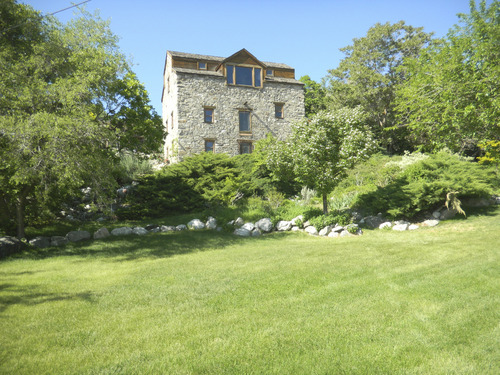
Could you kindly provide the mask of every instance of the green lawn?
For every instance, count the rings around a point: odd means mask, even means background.
[[[298,233],[281,233],[258,238],[239,238],[227,233],[203,232],[160,233],[142,237],[125,237],[34,252],[0,262],[0,373],[8,374],[496,374],[500,372],[500,213],[498,209],[486,214],[449,222],[412,232],[368,231],[361,237],[333,239],[313,237]]]

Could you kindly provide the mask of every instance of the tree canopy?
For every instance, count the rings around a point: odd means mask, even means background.
[[[416,28],[401,21],[394,24],[387,23],[383,24],[378,23],[369,29],[365,37],[353,39],[353,44],[340,49],[346,55],[337,68],[329,70],[328,75],[324,78],[327,89],[328,107],[335,108],[360,106],[368,115],[368,122],[374,134],[381,145],[391,152],[401,152],[408,148],[405,131],[396,127],[394,103],[396,89],[405,79],[404,75],[398,68],[406,58],[419,55],[421,49],[428,44],[433,34],[425,33],[421,27]]]
[[[500,1],[494,0],[488,5],[482,0],[477,7],[474,1],[470,2],[471,14],[459,14],[460,22],[451,29],[446,38],[437,40],[417,57],[405,61],[399,72],[407,77],[406,81],[398,88],[396,101],[401,121],[408,126],[424,149],[431,151],[446,147],[456,152],[474,151],[479,143],[500,140],[500,19]]]
[[[291,137],[285,142],[277,142],[268,154],[268,164],[275,175],[281,175],[288,180],[291,174],[296,181],[307,187],[315,190],[323,196],[323,212],[328,213],[327,196],[344,177],[349,169],[369,156],[374,147],[374,143],[371,133],[366,125],[366,116],[359,107],[354,109],[348,108],[342,108],[328,112],[324,111],[293,125]]]
[[[0,164],[1,203],[7,214],[3,224],[16,218],[18,237],[24,237],[25,208],[33,214],[50,208],[50,203],[73,189],[84,185],[91,186],[97,191],[109,191],[114,183],[112,175],[116,152],[123,148],[149,153],[158,151],[162,141],[163,131],[160,118],[149,104],[147,93],[133,72],[118,46],[118,38],[111,32],[108,22],[101,20],[97,14],[92,15],[81,9],[81,16],[63,26],[53,17],[43,17],[31,7],[9,0],[2,2],[0,10],[0,119]]]

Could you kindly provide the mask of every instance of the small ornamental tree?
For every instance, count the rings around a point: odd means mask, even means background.
[[[346,175],[348,171],[357,163],[367,158],[375,147],[375,141],[366,124],[366,115],[358,108],[343,108],[333,111],[319,113],[292,126],[292,136],[285,142],[276,143],[269,153],[268,160],[268,165],[276,175],[282,175],[287,177],[292,173],[296,181],[320,193],[323,199],[323,212],[328,214],[327,196]]]

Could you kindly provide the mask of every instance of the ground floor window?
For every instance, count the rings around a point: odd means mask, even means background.
[[[239,144],[240,154],[250,154],[252,151],[252,142],[240,142]]]
[[[282,103],[275,103],[275,117],[281,119],[285,118],[284,117],[284,104]]]

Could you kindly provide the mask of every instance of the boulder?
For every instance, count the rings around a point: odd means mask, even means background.
[[[104,227],[99,229],[94,233],[93,238],[96,239],[100,239],[105,238],[109,236],[110,236],[110,234],[107,228]]]
[[[41,236],[37,236],[37,237],[29,241],[29,244],[34,247],[39,248],[45,248],[50,246],[50,238]]]
[[[398,220],[393,223],[396,225],[400,225],[405,224],[410,225],[410,222],[403,220]]]
[[[379,229],[388,229],[392,227],[392,223],[390,222],[385,222],[379,225]]]
[[[339,237],[345,237],[352,236],[352,234],[346,230],[342,230],[344,231],[340,232]]]
[[[439,211],[435,211],[432,213],[432,217],[435,219],[439,219],[441,215],[441,212]]]
[[[24,249],[26,245],[21,241],[18,239],[14,237],[8,236],[4,236],[6,237],[0,237],[0,258],[8,256],[18,252]]]
[[[71,242],[76,242],[90,239],[91,237],[90,233],[87,231],[69,231],[71,232],[67,233],[66,238]]]
[[[328,235],[329,238],[338,238],[340,235],[340,233],[336,231],[331,231]]]
[[[243,219],[240,217],[239,217],[234,221],[233,225],[240,227],[245,223]]]
[[[411,224],[408,226],[408,230],[414,230],[419,229],[419,226],[415,224]]]
[[[111,231],[111,235],[115,236],[119,236],[128,235],[132,234],[133,232],[132,228],[128,227],[118,227],[120,228],[116,228]]]
[[[387,220],[384,219],[381,214],[376,215],[378,216],[369,216],[364,218],[364,224],[369,227],[372,228],[377,228],[383,223],[387,221]]]
[[[317,229],[313,226],[308,226],[305,228],[305,232],[307,232],[309,234],[314,235],[318,235],[318,233]]]
[[[295,231],[293,232],[297,231],[300,231],[300,228],[297,226],[292,226],[291,231]]]
[[[455,217],[458,212],[458,211],[452,208],[453,209],[446,209],[441,212],[440,220],[447,220],[452,218]]]
[[[66,237],[60,236],[52,236],[51,239],[51,246],[62,246],[68,243],[68,239]]]
[[[344,227],[337,224],[336,226],[331,229],[332,232],[336,232],[339,233],[343,231],[344,229]]]
[[[439,220],[435,220],[432,219],[428,220],[427,220],[423,222],[423,225],[426,226],[433,227],[438,225],[440,221]]]
[[[331,226],[327,226],[325,227],[319,231],[319,236],[327,236],[331,231]]]
[[[255,223],[255,227],[263,232],[265,232],[267,233],[272,231],[273,227],[273,226],[272,222],[270,218],[263,218],[261,219]]]
[[[395,224],[392,228],[392,230],[399,231],[406,231],[408,229],[409,225],[410,224]]]
[[[236,235],[244,237],[249,237],[253,233],[248,230],[243,228],[237,228],[233,233]]]
[[[217,222],[215,218],[211,217],[210,216],[205,224],[206,228],[212,230],[216,230],[217,228]]]
[[[293,224],[289,221],[279,221],[276,226],[276,229],[279,231],[287,231],[291,229],[292,225]]]
[[[178,225],[177,224],[176,229],[177,231],[181,231],[186,230],[188,229],[186,225],[182,224]]]
[[[166,232],[175,231],[177,230],[175,226],[168,226],[162,225],[160,228],[161,232]]]
[[[205,224],[201,221],[198,219],[194,219],[189,222],[188,221],[187,227],[191,230],[200,230],[205,228]]]
[[[262,234],[262,233],[259,229],[255,228],[252,232],[251,234],[253,238],[254,237],[261,236]]]
[[[144,227],[147,231],[153,232],[155,229],[159,229],[159,225],[153,224],[149,224]]]
[[[138,235],[143,235],[148,234],[148,230],[142,227],[135,227],[132,229],[132,233]]]
[[[255,229],[255,225],[252,223],[246,223],[240,228],[245,229],[251,232]]]

